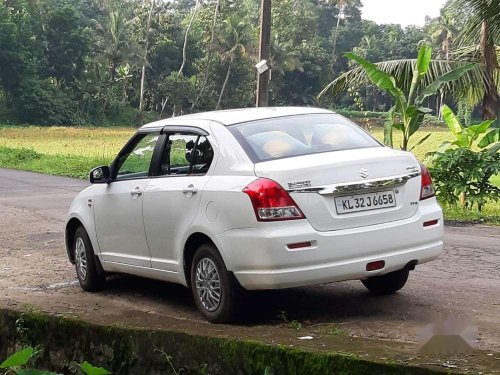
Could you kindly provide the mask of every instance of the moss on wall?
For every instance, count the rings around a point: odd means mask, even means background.
[[[389,363],[379,363],[371,362],[354,355],[310,351],[260,343],[252,341],[243,341],[191,335],[179,332],[155,331],[115,326],[102,326],[90,324],[79,320],[45,315],[38,312],[21,312],[0,309],[0,358],[4,358],[20,347],[28,345],[41,345],[44,349],[38,363],[40,367],[62,372],[67,371],[71,361],[82,362],[86,360],[96,365],[106,367],[116,374],[170,374],[183,368],[183,374],[207,373],[214,374],[408,374],[431,374],[436,372],[423,368],[411,367]]]

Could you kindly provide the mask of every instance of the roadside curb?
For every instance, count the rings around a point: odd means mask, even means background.
[[[255,342],[205,336],[162,330],[150,330],[117,326],[105,326],[88,323],[77,319],[48,315],[36,312],[23,312],[5,309],[0,309],[0,358],[5,358],[14,351],[28,345],[41,345],[44,350],[37,362],[40,367],[57,371],[67,371],[69,363],[88,361],[93,364],[107,368],[115,374],[159,374],[179,373],[187,374],[198,373],[221,374],[402,374],[418,375],[444,373],[426,368],[390,363],[369,361],[353,355],[291,348],[280,345],[272,345]]]

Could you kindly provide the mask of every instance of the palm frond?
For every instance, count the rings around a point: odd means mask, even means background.
[[[457,99],[464,99],[472,105],[479,103],[482,99],[484,92],[485,73],[482,64],[477,64],[474,68],[464,74],[458,79],[443,86],[441,91]],[[318,98],[329,96],[333,99],[346,90],[351,87],[355,87],[366,85],[369,81],[365,71],[360,67],[356,67],[339,76],[322,90],[318,96]],[[409,92],[411,82],[416,64],[416,59],[403,59],[380,62],[376,64],[380,69],[394,77],[398,87],[402,88],[403,92]],[[456,60],[431,60],[430,63],[428,73],[422,80],[421,84],[424,88],[439,77],[451,71],[474,61]],[[500,72],[497,68],[494,75],[494,79],[497,86],[500,90]]]
[[[453,0],[450,5],[463,19],[467,20],[463,29],[457,41],[459,46],[474,45],[478,44],[481,31],[481,27],[484,21],[488,24],[489,32],[489,43],[493,44],[497,44],[500,39],[500,0]]]

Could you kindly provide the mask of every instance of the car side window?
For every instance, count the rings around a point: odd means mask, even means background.
[[[207,173],[213,158],[213,150],[209,142],[205,136],[200,136],[193,134],[170,134],[168,138],[160,166],[160,175],[190,175],[194,174],[198,175]]]
[[[135,143],[130,150],[119,157],[117,165],[116,180],[121,180],[143,178],[148,176],[154,150],[159,137],[159,133],[147,133],[149,134],[139,135]]]
[[[197,143],[194,156],[192,159],[193,166],[192,169],[192,173],[197,174],[206,174],[208,171],[212,162],[214,154],[212,147],[208,140],[205,136],[200,136]]]

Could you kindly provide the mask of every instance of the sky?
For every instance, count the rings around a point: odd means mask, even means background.
[[[363,6],[361,10],[363,19],[372,20],[379,24],[395,23],[400,24],[404,27],[408,25],[424,26],[426,15],[433,17],[438,16],[441,8],[447,0],[362,0]]]

